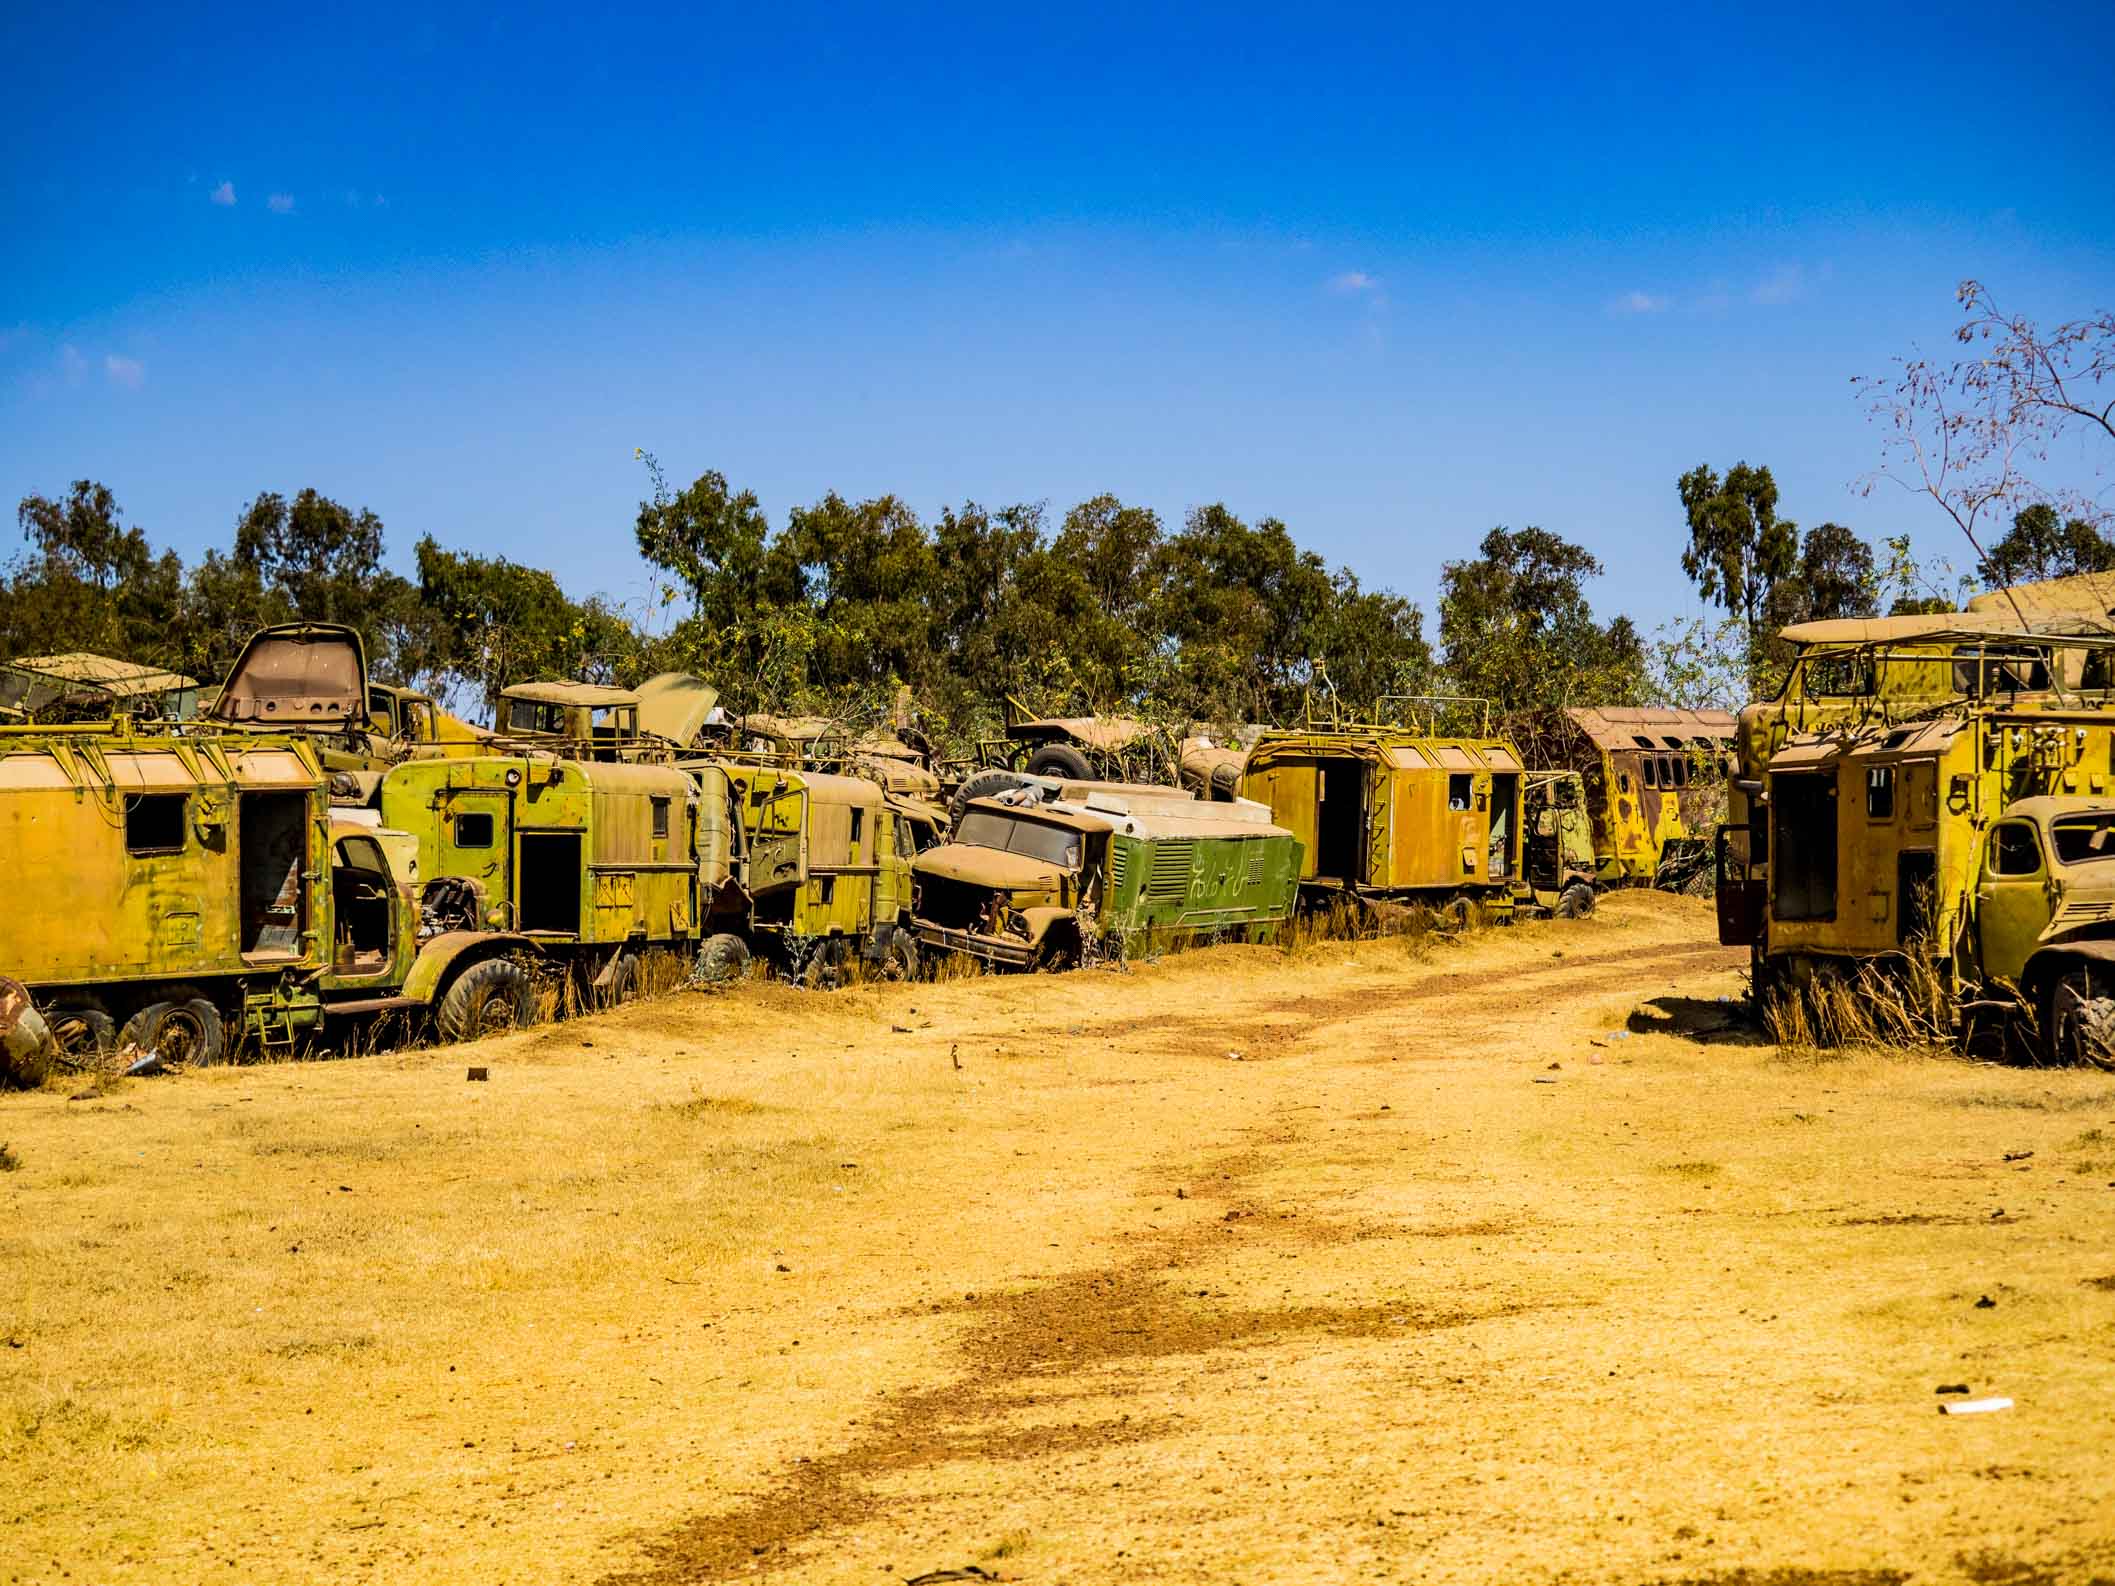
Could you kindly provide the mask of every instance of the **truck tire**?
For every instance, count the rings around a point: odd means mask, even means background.
[[[1077,748],[1062,744],[1048,744],[1035,751],[1027,761],[1026,770],[1029,775],[1045,776],[1070,781],[1089,781],[1097,778],[1085,755]]]
[[[700,948],[694,972],[694,980],[707,984],[729,984],[740,980],[746,975],[752,955],[743,938],[730,933],[720,933],[707,938]]]
[[[53,1039],[63,1059],[76,1064],[91,1063],[114,1052],[117,1045],[117,1026],[111,1015],[99,1005],[84,1002],[55,1009],[46,1017]]]
[[[1588,883],[1576,881],[1563,888],[1552,911],[1557,918],[1568,919],[1582,918],[1593,914],[1596,901],[1594,889]]]
[[[1080,937],[1069,927],[1054,927],[1037,948],[1031,968],[1035,972],[1062,973],[1078,967],[1082,957]]]
[[[2115,997],[2095,994],[2089,971],[2082,967],[2065,974],[2051,989],[2046,1027],[2048,1031],[2049,1057],[2054,1064],[2115,1070]]]
[[[135,1046],[143,1057],[153,1053],[164,1065],[202,1067],[219,1064],[226,1056],[224,1024],[216,1007],[203,997],[157,1001],[137,1011],[125,1024],[118,1037],[118,1047]]]
[[[912,981],[918,978],[920,964],[916,938],[905,927],[892,927],[879,961],[881,978],[892,981]]]
[[[524,966],[506,958],[489,958],[473,964],[456,976],[440,1000],[435,1021],[442,1041],[459,1042],[529,1026],[535,1022],[534,985]]]
[[[1232,801],[1238,798],[1242,774],[1241,768],[1223,764],[1212,767],[1209,779],[1209,799],[1216,801]]]
[[[607,979],[593,988],[592,1003],[596,1008],[613,1008],[635,1000],[641,992],[641,961],[638,954],[627,950],[619,953],[609,971]]]
[[[971,800],[993,796],[1022,785],[1020,775],[1010,770],[995,768],[975,772],[964,781],[950,800],[949,811],[951,822],[959,824],[968,805]]]

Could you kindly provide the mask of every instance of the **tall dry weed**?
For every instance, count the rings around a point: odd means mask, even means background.
[[[1808,1059],[1849,1052],[1904,1052],[1926,1057],[1956,1051],[1953,995],[1935,963],[1919,953],[1896,959],[1861,961],[1853,972],[1823,970],[1801,985],[1774,986],[1759,999],[1763,1029],[1786,1056]]]

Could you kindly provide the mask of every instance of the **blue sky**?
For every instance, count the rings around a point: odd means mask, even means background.
[[[1791,517],[1899,533],[1961,561],[1928,505],[1848,491],[1879,448],[1848,383],[1914,346],[1945,348],[1958,280],[1977,275],[2018,308],[2056,319],[2115,304],[2115,7],[1506,8],[771,8],[447,13],[429,8],[9,9],[0,19],[0,203],[0,490],[8,501],[98,477],[157,541],[195,557],[259,490],[314,487],[383,515],[399,563],[419,534],[553,568],[574,592],[637,599],[647,584],[630,542],[645,446],[681,481],[710,466],[757,490],[774,517],[825,492],[900,493],[923,513],[960,500],[1072,502],[1105,489],[1178,518],[1206,500],[1286,520],[1302,543],[1430,606],[1440,566],[1495,524],[1540,524],[1588,544],[1610,565],[1595,602],[1652,623],[1696,607],[1680,572],[1675,476],[1694,463],[1769,462]]]

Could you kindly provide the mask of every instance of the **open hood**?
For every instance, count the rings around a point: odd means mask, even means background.
[[[358,633],[349,627],[325,624],[287,624],[265,628],[253,636],[228,674],[210,713],[212,719],[235,724],[343,731],[365,720],[367,707],[364,647]]]
[[[718,701],[718,691],[692,674],[671,672],[653,675],[637,688],[639,729],[667,740],[680,748],[691,748]]]

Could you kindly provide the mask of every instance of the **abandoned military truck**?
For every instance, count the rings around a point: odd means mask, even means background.
[[[1791,737],[1776,751],[1756,810],[1768,819],[1771,861],[1760,917],[1736,922],[1757,946],[1756,989],[1764,995],[1854,975],[1867,965],[1925,964],[1967,1027],[1988,1020],[2006,1025],[2016,1045],[2035,1043],[2048,1060],[2115,1066],[2115,782],[2115,713],[2050,702],[2044,708],[1966,709],[1923,721]],[[1754,894],[1726,902],[1753,908]]]
[[[1477,903],[1502,920],[1533,898],[1523,879],[1523,766],[1512,743],[1495,737],[1442,737],[1418,727],[1311,720],[1303,727],[1266,731],[1250,748],[1242,783],[1244,796],[1259,803],[1298,840],[1302,854],[1300,884],[1308,902],[1416,902],[1439,908]]]
[[[735,978],[755,955],[783,974],[823,986],[839,978],[855,959],[866,960],[886,976],[907,977],[918,969],[916,943],[909,930],[912,855],[917,851],[922,807],[889,794],[873,779],[718,757],[680,762],[699,788],[698,847],[704,936],[699,971],[709,981]]]
[[[699,937],[696,788],[691,778],[673,766],[570,759],[529,752],[410,760],[391,768],[381,782],[376,804],[382,826],[410,834],[416,841],[420,905],[426,929],[519,932],[547,958],[568,967],[591,1002],[623,1002],[640,988],[642,952],[653,947],[692,947]],[[489,971],[496,988],[517,1001],[528,996],[526,968]]]
[[[1260,942],[1274,938],[1294,912],[1300,868],[1300,844],[1252,800],[1202,802],[1183,790],[1168,787],[1070,784],[1022,776],[1019,786],[969,802],[947,842],[917,856],[913,910],[918,941],[929,950],[960,953],[1006,968],[1065,969],[1102,953],[1123,953],[1129,946],[1219,935]]]
[[[326,1021],[437,1010],[445,1034],[460,1035],[490,1025],[478,993],[484,964],[531,945],[514,934],[467,930],[421,938],[407,886],[409,857],[396,835],[335,818],[316,748],[306,737],[196,734],[114,727],[0,730],[0,850],[11,872],[43,891],[46,907],[20,903],[0,918],[0,972],[25,984],[61,1047],[80,1053],[131,1045],[169,1061],[214,1062],[240,1043],[285,1050]]]

